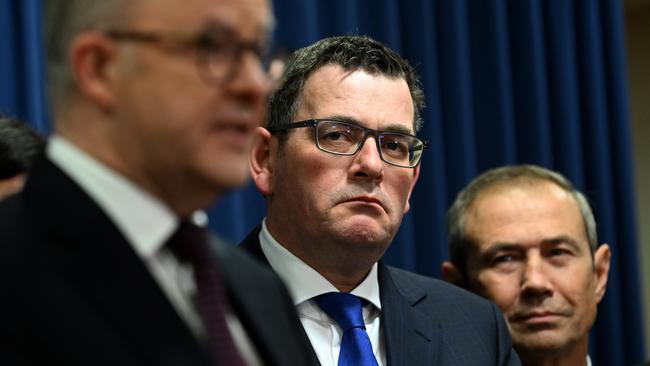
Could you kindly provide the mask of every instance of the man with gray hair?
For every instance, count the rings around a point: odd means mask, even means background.
[[[591,365],[588,355],[588,333],[596,318],[597,306],[605,293],[610,263],[610,250],[607,244],[598,245],[594,215],[584,195],[575,189],[567,179],[558,173],[533,165],[501,167],[487,171],[475,179],[459,193],[448,213],[448,229],[451,260],[442,263],[442,272],[445,279],[494,301],[502,310],[511,333],[514,345],[524,365]]]
[[[22,192],[0,203],[0,315],[0,362],[4,365],[309,365],[317,363],[284,288],[278,277],[235,248],[217,241],[204,230],[205,216],[199,214],[217,198],[246,181],[248,152],[254,128],[261,124],[270,82],[261,57],[273,24],[271,9],[267,0],[47,0],[45,13],[50,95],[54,112],[54,133],[47,143],[45,158],[33,167]]]

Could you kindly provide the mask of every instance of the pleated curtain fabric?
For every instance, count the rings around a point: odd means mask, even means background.
[[[438,278],[442,261],[448,258],[445,212],[459,190],[473,178],[488,168],[506,164],[535,163],[561,172],[586,194],[594,208],[600,241],[610,243],[613,255],[607,293],[599,306],[598,317],[590,338],[590,353],[595,365],[627,366],[644,360],[644,343],[635,200],[624,45],[623,0],[273,0],[277,23],[274,36],[276,52],[289,52],[324,37],[343,34],[366,34],[389,45],[409,60],[419,71],[428,107],[423,111],[424,126],[419,135],[431,143],[423,157],[419,181],[411,198],[411,208],[385,258],[389,264]],[[43,53],[40,44],[40,0],[0,0],[0,110],[26,119],[42,131],[50,130],[44,97]],[[220,201],[210,212],[212,229],[237,243],[265,216],[265,201],[251,184]]]

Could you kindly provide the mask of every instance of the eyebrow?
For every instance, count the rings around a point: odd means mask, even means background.
[[[483,257],[490,256],[500,251],[511,251],[522,250],[523,244],[519,243],[501,242],[496,242],[488,249],[484,252],[482,254]],[[544,239],[540,242],[542,246],[547,245],[556,245],[561,243],[565,243],[570,246],[575,250],[581,252],[582,250],[578,242],[569,236],[565,235],[560,235],[555,237]]]
[[[565,243],[571,247],[575,250],[579,252],[583,252],[581,247],[577,241],[571,237],[566,235],[561,235],[559,236],[543,240],[541,244],[556,244]]]
[[[384,132],[390,132],[401,133],[405,134],[414,135],[414,131],[413,131],[406,127],[402,124],[396,123],[392,123],[377,131]],[[366,128],[363,123],[359,120],[355,118],[349,116],[337,115],[333,115],[322,119],[331,119],[351,124]]]
[[[487,257],[492,256],[496,253],[502,251],[509,251],[522,250],[522,245],[518,243],[499,242],[497,243],[496,243],[487,250],[481,254],[481,257]]]

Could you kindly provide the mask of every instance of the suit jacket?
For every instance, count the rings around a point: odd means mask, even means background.
[[[8,199],[0,205],[0,364],[5,365],[188,365],[211,365],[212,361],[176,311],[131,246],[105,214],[83,190],[50,161],[43,159],[34,168],[22,193]],[[233,309],[245,328],[262,359],[269,365],[311,365],[317,361],[296,315],[288,293],[276,275],[233,247],[216,243],[216,253]]]
[[[485,299],[445,282],[388,266],[381,261],[378,264],[378,278],[382,308],[381,322],[384,334],[388,365],[395,366],[442,365],[446,366],[463,365],[471,366],[484,365],[521,365],[519,359],[512,347],[510,336],[502,315],[498,307]],[[268,265],[259,242],[259,226],[239,245]]]

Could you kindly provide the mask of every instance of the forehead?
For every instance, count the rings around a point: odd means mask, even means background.
[[[273,17],[268,0],[138,0],[127,3],[127,16],[131,24],[136,24],[140,26],[156,28],[193,29],[199,28],[207,23],[216,23],[229,29],[241,37],[249,38],[268,33],[273,25]]]
[[[325,65],[311,74],[305,82],[300,106],[296,115],[297,119],[324,118],[339,116],[345,116],[371,128],[385,128],[392,125],[406,126],[409,131],[413,131],[414,108],[412,99],[406,81],[401,78],[390,78],[380,74],[371,74],[362,70],[358,70],[350,72],[337,65]]]
[[[479,195],[470,206],[468,210],[465,224],[467,233],[477,241],[482,250],[494,243],[514,243],[533,246],[551,238],[559,237],[564,235],[588,246],[585,227],[578,204],[571,194],[556,185],[549,182],[537,182],[510,185],[504,184],[488,188]]]

